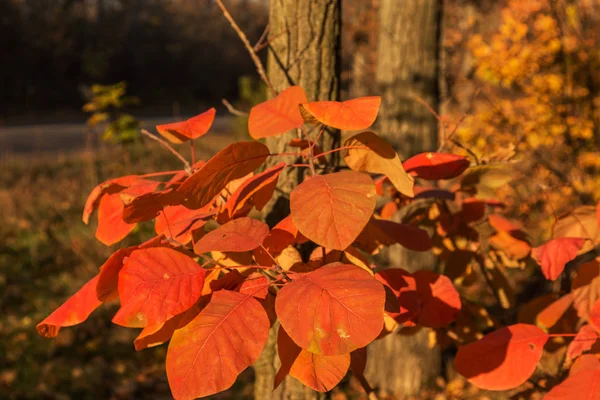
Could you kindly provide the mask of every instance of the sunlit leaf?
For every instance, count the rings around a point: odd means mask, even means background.
[[[356,266],[333,263],[306,274],[283,287],[277,295],[275,307],[282,326],[297,345],[311,352],[331,356],[350,352],[365,346],[377,337],[383,326],[383,315],[385,299],[385,291],[382,285],[367,272]]]
[[[268,316],[259,302],[252,296],[226,290],[222,290],[214,293],[208,305],[188,324],[182,329],[176,330],[169,344],[166,363],[167,376],[173,397],[177,399],[191,399],[208,396],[225,390],[232,386],[239,373],[254,363],[258,358],[267,340],[270,326]]]
[[[127,259],[120,272],[118,285],[121,307],[114,317],[113,322],[120,325],[130,327],[143,327],[164,322],[191,307],[201,295],[206,271],[197,263],[189,257],[172,249],[161,247],[135,250]]]
[[[583,353],[590,350],[596,341],[599,337],[598,330],[591,325],[585,325],[580,328],[577,334],[573,340],[569,345],[567,349],[567,359],[572,360],[578,357]]]
[[[196,254],[200,254],[212,251],[229,252],[242,252],[254,250],[261,245],[269,233],[269,227],[263,222],[247,217],[242,217],[229,222],[208,233],[195,243],[194,250]]]
[[[470,161],[465,157],[452,154],[444,153],[427,152],[418,154],[410,158],[403,163],[404,169],[408,172],[420,178],[428,180],[435,180],[452,179],[462,174],[470,166]]]
[[[532,325],[517,324],[499,329],[468,345],[460,346],[454,363],[457,371],[471,383],[479,388],[489,390],[506,390],[514,388],[526,382],[533,373],[542,355],[543,347],[550,337],[540,329]]]
[[[243,177],[257,168],[264,162],[269,155],[269,150],[265,145],[258,142],[236,142],[226,147],[214,156],[196,172],[186,179],[177,190],[183,197],[185,206],[191,209],[198,209],[206,205],[227,186],[229,182]]]
[[[303,125],[304,121],[299,109],[299,104],[304,103],[308,101],[304,90],[299,86],[293,86],[286,89],[274,98],[257,105],[251,109],[248,121],[248,129],[251,136],[255,139],[265,138],[278,135],[299,127]]]
[[[109,246],[118,242],[125,238],[135,228],[135,224],[126,223],[123,219],[123,215],[124,205],[118,193],[116,194],[105,194],[101,197],[98,209],[98,224],[95,235],[97,239],[105,245]]]
[[[417,324],[433,328],[440,328],[446,326],[455,320],[458,313],[462,306],[459,294],[448,277],[436,273],[432,271],[421,270],[412,274],[416,284],[416,289],[419,294],[421,306],[418,315]]]
[[[392,146],[386,141],[369,130],[350,137],[345,143],[345,146],[353,147],[347,150],[347,154],[344,158],[349,167],[355,171],[363,171],[385,175],[399,192],[409,197],[413,197],[414,193],[413,189],[414,179],[408,175],[405,171],[398,155]]]
[[[181,205],[165,207],[156,218],[155,223],[155,232],[159,235],[164,235],[166,238],[173,239],[182,244],[188,244],[192,239],[192,232],[201,228],[209,219],[212,213],[206,212],[205,208],[195,210],[191,210]]]
[[[84,208],[82,219],[86,226],[89,222],[89,219],[94,210],[98,207],[100,200],[104,194],[113,194],[118,193],[135,182],[139,178],[135,175],[129,175],[103,182],[96,186],[89,195],[86,201]]]
[[[159,133],[160,134],[172,143],[179,144],[191,139],[196,139],[202,136],[208,132],[214,120],[216,112],[215,108],[212,108],[203,113],[184,121],[176,122],[167,124],[157,125],[156,128]]]
[[[600,399],[600,371],[600,361],[594,355],[584,355],[579,358],[573,366],[568,377],[561,383],[553,388],[545,395],[544,400],[568,400],[575,399],[598,400]]]
[[[36,326],[36,330],[41,336],[49,338],[57,336],[60,328],[79,324],[86,320],[93,311],[102,304],[97,298],[96,293],[96,287],[98,280],[98,276],[95,277],[89,281],[63,304]]]
[[[291,194],[290,204],[292,220],[302,234],[316,243],[327,248],[343,250],[355,240],[368,222],[375,209],[376,203],[375,185],[369,176],[361,173],[345,171],[330,174],[311,177],[296,187]]]
[[[376,120],[382,97],[374,96],[353,99],[342,102],[330,101],[320,101],[307,103],[303,103],[300,107],[304,119],[312,123],[318,122],[338,129],[347,130],[357,130],[369,128]]]
[[[584,244],[585,239],[579,238],[558,238],[550,241],[541,246],[532,249],[531,255],[540,265],[545,278],[551,280],[556,280],[560,275],[564,269],[567,263],[576,257],[578,252]]]

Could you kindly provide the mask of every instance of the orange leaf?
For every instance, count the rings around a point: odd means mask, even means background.
[[[380,217],[384,219],[391,219],[395,215],[398,210],[398,207],[395,201],[388,201],[382,208],[380,212]]]
[[[118,325],[130,327],[143,327],[164,322],[176,315],[189,309],[201,296],[206,272],[201,266],[189,257],[175,250],[167,248],[148,248],[136,250],[128,257],[119,274],[118,290],[121,301],[121,306],[112,321]]]
[[[531,246],[525,241],[516,238],[506,231],[500,231],[489,237],[488,241],[491,246],[497,249],[504,251],[509,257],[517,260],[521,260],[529,255],[531,251]]]
[[[265,223],[248,217],[242,217],[229,222],[208,233],[195,243],[194,250],[195,254],[200,254],[212,251],[229,252],[241,252],[253,250],[261,245],[269,233],[269,228]]]
[[[567,360],[572,360],[580,356],[584,352],[590,350],[598,338],[599,337],[598,332],[592,325],[583,325],[579,330],[577,334],[573,340],[569,345],[567,349]]]
[[[101,197],[98,209],[98,224],[95,235],[99,241],[108,246],[117,243],[123,239],[134,229],[136,224],[132,224],[126,223],[123,219],[123,215],[124,205],[118,193],[116,194],[105,194]]]
[[[455,361],[456,370],[475,386],[487,390],[506,390],[514,388],[526,382],[533,373],[542,355],[543,347],[550,337],[540,329],[532,325],[522,324],[516,324],[496,330],[477,341],[464,346],[460,346]]]
[[[226,187],[228,183],[236,179],[242,178],[263,164],[263,163],[269,155],[269,150],[265,145],[258,142],[247,142],[235,142],[222,150],[205,163],[199,170],[185,180],[177,190],[184,198],[184,205],[191,209],[198,209],[208,204]]]
[[[171,189],[158,192],[146,193],[133,198],[128,198],[124,191],[120,196],[125,205],[122,217],[126,223],[135,223],[147,221],[156,218],[163,209],[169,206],[179,205],[182,200],[180,194]]]
[[[191,139],[196,139],[202,136],[208,132],[214,120],[216,112],[215,108],[212,108],[203,113],[184,121],[176,122],[167,124],[157,125],[156,128],[159,133],[160,134],[172,143],[179,144]]]
[[[268,316],[259,302],[251,296],[231,291],[222,290],[214,293],[207,307],[183,328],[176,330],[169,344],[166,362],[167,376],[173,397],[177,399],[190,399],[207,396],[226,390],[233,385],[239,373],[254,363],[258,358],[267,340],[270,326]]]
[[[552,240],[541,246],[532,249],[531,256],[540,264],[543,273],[547,280],[555,280],[559,277],[568,262],[574,259],[586,240],[579,238],[558,238]]]
[[[238,286],[237,291],[244,294],[248,294],[261,299],[265,299],[268,294],[269,283],[266,277],[259,273],[260,272],[256,272],[251,274]]]
[[[343,130],[357,130],[369,128],[376,120],[381,101],[381,97],[375,96],[358,98],[342,102],[330,101],[323,101],[304,103],[300,105],[300,109],[305,120],[314,123],[314,120],[332,127]]]
[[[469,167],[470,163],[466,157],[458,156],[453,154],[428,152],[416,155],[405,161],[403,164],[405,170],[413,175],[426,180],[436,180],[451,179],[460,175]]]
[[[306,274],[283,287],[277,295],[275,307],[282,326],[290,336],[300,347],[314,353],[330,356],[347,353],[365,346],[377,337],[383,326],[383,315],[385,300],[385,291],[382,285],[367,272],[356,266],[333,263]]]
[[[285,162],[281,162],[259,174],[245,181],[231,196],[225,205],[225,212],[227,215],[227,219],[231,219],[239,217],[244,211],[248,212],[253,204],[257,210],[261,210],[270,199],[277,183],[279,175],[283,170],[287,164]],[[264,191],[264,195],[260,194]]]
[[[363,147],[361,148],[349,148],[344,158],[351,170],[358,171],[363,171],[385,175],[399,192],[409,197],[414,197],[414,179],[406,173],[398,155],[392,146],[386,141],[374,133],[369,131],[365,131],[347,139],[344,145],[354,147]]]
[[[280,327],[278,333],[277,344],[279,356],[281,360],[282,365],[276,376],[275,383],[275,388],[280,384],[283,379],[288,373],[305,385],[319,392],[326,392],[333,389],[344,377],[350,365],[350,354],[344,354],[333,356],[325,356],[318,354],[312,353],[302,349],[294,343],[284,330]]]
[[[556,386],[549,392],[545,395],[544,400],[570,400],[575,399],[600,400],[600,372],[600,362],[594,355],[584,355],[578,359],[571,369],[569,376],[560,384]]]
[[[419,297],[416,291],[416,280],[406,271],[399,268],[391,268],[379,272],[374,276],[389,289],[388,295],[393,299],[386,298],[387,302],[386,307],[386,313],[394,319],[397,323],[402,324],[414,325],[413,321],[417,318],[420,308]]]
[[[293,86],[286,89],[274,98],[257,105],[251,109],[248,121],[248,129],[251,137],[257,139],[275,136],[299,127],[303,125],[304,121],[298,107],[302,103],[307,102],[307,98],[303,89],[299,86]]]
[[[93,311],[102,304],[97,298],[96,293],[96,287],[98,280],[97,275],[83,286],[70,298],[52,313],[36,326],[36,330],[41,336],[49,338],[57,336],[61,327],[72,326],[81,323],[86,320]]]
[[[139,178],[135,175],[129,175],[103,182],[98,185],[92,190],[87,199],[84,208],[82,219],[86,226],[89,222],[89,219],[94,210],[98,207],[101,197],[105,194],[114,194],[123,190],[135,182]]]
[[[330,174],[311,177],[296,187],[291,194],[290,204],[292,220],[302,234],[319,245],[332,249],[344,250],[356,239],[369,220],[375,209],[376,203],[375,186],[371,178],[367,175],[355,172],[344,171]]]
[[[106,262],[102,266],[98,278],[98,283],[96,289],[98,300],[106,302],[118,298],[118,275],[123,265],[125,258],[129,256],[133,251],[137,249],[137,246],[133,246],[125,249],[119,249],[108,258]]]
[[[566,312],[573,303],[573,297],[572,292],[566,295],[553,302],[537,315],[536,320],[536,324],[546,329],[551,329]]]
[[[192,239],[192,232],[201,228],[208,220],[212,213],[206,211],[206,207],[196,210],[191,210],[182,205],[176,206],[168,206],[163,209],[156,218],[155,223],[155,230],[158,235],[164,235],[166,238],[173,239],[182,244],[188,244]]]
[[[386,236],[390,239],[392,243],[397,243],[413,251],[425,251],[430,250],[433,244],[429,235],[425,230],[409,224],[404,224],[391,221],[373,219],[368,223],[374,225]]]

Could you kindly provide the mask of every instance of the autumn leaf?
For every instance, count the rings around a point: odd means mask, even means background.
[[[299,109],[299,105],[308,101],[304,90],[299,86],[291,86],[283,91],[276,97],[255,106],[251,109],[248,121],[248,128],[251,138],[258,139],[279,135],[303,125],[304,121]]]
[[[185,180],[176,191],[182,195],[184,200],[183,204],[190,209],[198,209],[208,204],[226,187],[228,183],[236,179],[242,178],[263,164],[266,159],[269,155],[269,150],[265,145],[258,142],[246,141],[248,142],[236,142],[226,147],[205,163],[200,169]]]
[[[377,174],[382,174],[388,177],[390,181],[399,192],[409,197],[413,197],[414,193],[413,189],[414,179],[408,175],[405,171],[398,155],[392,146],[386,141],[374,133],[369,131],[365,131],[349,138],[344,145],[350,147],[344,159],[349,167],[355,171],[364,171]]]
[[[540,329],[532,325],[522,324],[517,324],[499,329],[468,345],[460,346],[454,363],[457,371],[471,383],[479,388],[487,390],[507,390],[517,387],[526,382],[533,373],[542,355],[543,347],[550,337]]]
[[[66,327],[79,324],[86,320],[93,311],[103,303],[97,299],[96,292],[96,287],[98,280],[98,276],[95,276],[83,286],[77,292],[58,308],[36,326],[37,332],[42,336],[47,338],[56,337],[61,327]]]
[[[97,239],[105,245],[109,246],[118,242],[125,238],[134,229],[136,224],[126,223],[123,219],[123,215],[124,205],[119,194],[105,194],[101,197],[98,209],[98,224],[95,235]]]
[[[413,273],[412,276],[415,280],[416,290],[419,295],[421,305],[416,322],[420,325],[433,328],[440,328],[448,325],[455,320],[458,313],[462,306],[459,294],[449,278],[431,271],[421,270]]]
[[[465,157],[452,154],[444,153],[427,152],[418,154],[410,158],[403,163],[404,169],[409,173],[420,178],[428,180],[442,180],[455,178],[463,173],[470,166],[470,161]]]
[[[174,206],[168,206],[163,209],[156,218],[155,223],[155,232],[159,235],[164,235],[166,238],[173,239],[182,244],[188,244],[192,239],[192,235],[194,231],[200,229],[209,219],[214,214],[203,208],[196,210],[191,210],[181,204]]]
[[[594,355],[584,355],[579,358],[572,367],[568,377],[561,383],[550,390],[543,399],[546,400],[568,400],[575,399],[600,400],[600,392],[598,389],[600,386],[600,361]]]
[[[173,249],[160,247],[135,250],[128,257],[119,274],[118,288],[121,301],[121,307],[113,318],[113,322],[119,325],[129,327],[143,327],[164,322],[191,307],[201,295],[206,271],[197,263],[189,257]]]
[[[241,252],[253,250],[260,246],[269,234],[269,228],[265,223],[248,217],[242,217],[229,222],[208,233],[195,243],[194,250],[195,254],[200,254],[212,251],[231,252]]]
[[[90,216],[99,205],[99,203],[104,194],[113,194],[118,193],[132,184],[139,179],[137,175],[129,175],[103,182],[96,186],[89,195],[84,206],[84,209],[82,217],[83,222],[88,225]]]
[[[225,290],[214,292],[209,303],[191,322],[181,329],[176,330],[169,344],[166,363],[167,376],[173,397],[177,399],[191,399],[208,396],[225,390],[232,386],[239,374],[257,360],[267,340],[270,326],[268,316],[259,302],[253,296]]]
[[[291,194],[290,204],[292,221],[302,234],[319,245],[332,249],[344,250],[356,239],[369,220],[375,209],[376,203],[375,187],[371,178],[367,175],[355,172],[344,171],[330,174],[311,177],[296,187]]]
[[[382,97],[374,96],[353,99],[342,102],[332,101],[323,101],[304,103],[300,105],[300,111],[305,120],[312,123],[321,123],[342,130],[356,130],[367,129],[374,123],[378,113]]]
[[[216,112],[215,108],[211,108],[205,112],[187,120],[173,123],[158,125],[156,127],[157,131],[164,137],[172,143],[179,144],[191,139],[196,139],[206,134],[209,130],[214,120]]]
[[[330,356],[344,354],[365,346],[377,337],[383,326],[383,315],[385,299],[385,291],[382,285],[367,272],[356,266],[333,263],[308,273],[284,286],[279,292],[276,298],[275,309],[282,326],[299,347],[314,353]]]
[[[284,329],[280,327],[278,332],[277,343],[278,352],[281,362],[281,366],[275,378],[275,388],[277,388],[287,374],[299,380],[300,382],[318,392],[326,392],[332,390],[344,377],[350,365],[350,354],[344,354],[332,356],[326,356],[319,354],[312,353],[299,347],[287,334]]]
[[[531,256],[540,264],[543,273],[547,280],[555,280],[559,277],[568,262],[574,259],[586,240],[579,238],[558,238],[550,241],[541,246],[532,249]]]
[[[599,337],[597,329],[590,325],[583,325],[579,330],[577,334],[573,340],[569,345],[567,349],[567,360],[572,360],[578,357],[583,353],[590,350],[596,341]]]

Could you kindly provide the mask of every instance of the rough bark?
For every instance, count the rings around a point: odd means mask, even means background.
[[[379,14],[379,44],[376,71],[376,83],[382,98],[377,130],[393,144],[402,158],[424,151],[435,151],[438,140],[438,128],[436,119],[416,98],[420,98],[437,111],[439,104],[438,76],[441,0],[381,0]],[[366,375],[369,382],[382,393],[399,399],[417,395],[434,381],[441,371],[441,353],[428,347],[428,332],[424,329],[411,336],[391,335],[370,345]],[[400,267],[410,271],[421,269],[434,269],[436,265],[435,256],[429,252],[419,254],[395,245],[386,252],[389,267]],[[395,218],[402,218],[401,211]]]
[[[341,0],[271,0],[269,24],[271,38],[268,60],[268,77],[275,89],[279,92],[292,85],[299,85],[305,90],[309,101],[322,100],[338,100],[339,96],[341,8]],[[287,377],[277,390],[273,391],[274,378],[280,365],[276,349],[276,327],[274,327],[262,355],[254,367],[256,375],[254,395],[256,399],[291,399],[298,400],[323,398],[323,396],[306,388],[293,378]],[[267,207],[266,220],[271,226],[289,214],[289,193],[303,178],[303,170],[288,168],[279,176],[277,196]],[[291,131],[283,135],[267,139],[266,143],[272,153],[290,151],[286,145],[292,138],[299,137],[299,132]],[[324,134],[320,144],[324,151],[339,143],[339,132],[331,131]],[[283,159],[279,157],[269,162],[278,162]],[[296,161],[292,158],[285,161]]]

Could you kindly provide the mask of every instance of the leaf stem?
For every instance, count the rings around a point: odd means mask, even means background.
[[[369,148],[365,146],[343,146],[338,148],[323,152],[315,155],[314,157],[317,158],[333,153],[339,151],[350,149],[362,149],[369,150]]]
[[[144,129],[143,130],[142,128],[141,133],[149,138],[158,142],[166,148],[173,154],[183,162],[186,172],[190,172],[191,171],[191,167],[188,161],[168,143],[164,140]]]
[[[180,172],[182,172],[182,170],[175,170],[171,171],[168,171],[151,173],[140,175],[139,178],[148,178],[152,177],[170,175],[174,175]]]

